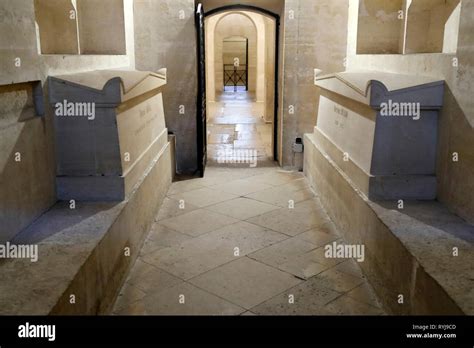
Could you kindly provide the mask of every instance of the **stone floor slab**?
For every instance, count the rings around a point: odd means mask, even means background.
[[[270,173],[262,175],[254,178],[255,182],[269,185],[278,186],[282,185],[287,184],[292,181],[303,178],[303,174],[301,173],[278,171],[276,172]]]
[[[191,191],[198,189],[204,188],[205,187],[195,180],[185,180],[181,181],[173,182],[168,192],[168,196],[173,196],[171,195],[179,194]]]
[[[259,226],[245,222],[240,222],[235,224],[229,225],[206,235],[200,238],[200,240],[208,245],[215,245],[216,247],[225,248],[231,252],[235,252],[235,248],[238,248],[238,252],[240,256],[245,256],[257,250],[259,250],[280,242],[288,238],[288,236],[280,233],[265,229]]]
[[[238,306],[185,282],[183,282],[170,288],[154,293],[150,294],[126,307],[118,312],[119,315],[238,315],[246,311]]]
[[[299,259],[310,262],[315,262],[329,267],[333,267],[346,261],[347,261],[347,259],[335,258],[330,258],[326,257],[326,253],[325,248],[326,247],[322,246],[305,254],[300,256]]]
[[[289,191],[293,191],[293,192],[302,190],[309,191],[314,194],[315,194],[311,188],[306,178],[302,177],[291,181],[283,185],[279,186],[281,189]]]
[[[188,240],[175,247],[158,250],[145,256],[144,260],[149,263],[183,279],[189,279],[224,264],[237,259],[250,253],[276,243],[289,237],[273,231],[267,230],[259,226],[244,222],[239,222],[225,227],[193,239]],[[236,254],[236,248],[238,248],[238,254]]]
[[[350,297],[346,295],[344,295],[325,306],[325,310],[334,314],[332,315],[344,315],[348,316],[361,315],[372,316],[383,315],[384,313],[380,308],[374,307],[361,302],[357,301]]]
[[[300,239],[294,238],[290,238],[278,243],[268,247],[260,250],[249,255],[249,257],[253,259],[274,267],[278,268],[282,264],[286,263],[307,252],[316,248],[316,246],[310,243]]]
[[[208,243],[208,239],[195,238],[185,242],[179,246],[170,248],[162,249],[144,256],[144,260],[148,263],[154,265],[159,268],[184,280],[189,279],[236,259],[234,255],[234,251],[229,245],[225,246],[217,241],[212,244]]]
[[[350,291],[362,284],[363,280],[359,277],[355,277],[346,273],[339,272],[333,269],[330,269],[314,277],[322,285],[326,287],[342,293],[345,293]]]
[[[233,199],[239,196],[210,188],[202,188],[195,190],[191,191],[170,196],[178,201],[183,200],[185,204],[191,204],[201,208],[216,204],[222,202]]]
[[[206,209],[225,215],[241,220],[246,220],[253,217],[261,215],[279,209],[279,207],[265,203],[246,198],[238,198],[236,199],[217,204],[206,208]]]
[[[259,201],[278,206],[284,208],[288,208],[290,204],[290,201],[297,203],[308,200],[314,196],[312,192],[304,189],[295,191],[290,188],[272,187],[272,188],[249,194],[245,197]]]
[[[165,196],[165,198],[155,219],[155,221],[158,221],[166,219],[185,214],[199,208],[189,203],[187,204],[179,201]]]
[[[338,272],[346,273],[359,278],[365,279],[365,277],[362,272],[358,264],[355,260],[351,259],[347,259],[340,263],[336,266],[334,268],[335,271],[340,271]]]
[[[190,236],[170,229],[158,223],[155,223],[152,228],[150,233],[145,241],[140,253],[142,256],[160,249],[176,246],[191,238]]]
[[[288,273],[292,274],[298,278],[306,280],[327,270],[331,267],[318,263],[311,260],[305,259],[301,257],[298,257],[287,262],[279,265],[279,269]]]
[[[136,262],[132,269],[130,273],[130,277],[126,281],[127,284],[134,286],[142,291],[146,294],[170,287],[181,282],[182,280],[168,273],[145,262],[140,257]]]
[[[240,221],[231,217],[208,210],[204,209],[199,209],[183,215],[160,221],[160,224],[168,228],[190,236],[198,236],[218,229],[227,225]]]
[[[341,238],[335,233],[328,233],[325,231],[330,231],[330,229],[318,228],[302,233],[295,237],[297,238],[310,243],[318,247],[325,246]],[[329,225],[333,226],[332,224]]]
[[[291,236],[295,236],[309,230],[328,223],[328,219],[324,212],[320,210],[308,210],[305,205],[299,209],[297,204],[294,209],[283,208],[278,210],[272,211],[266,214],[249,219],[248,221],[284,234]]]
[[[373,307],[379,308],[381,307],[373,290],[371,286],[366,282],[364,282],[359,286],[347,293],[347,296],[359,302],[360,302],[364,303]]]
[[[239,168],[209,167],[203,179],[195,179],[175,187],[175,194],[165,200],[142,250],[141,255],[123,288],[114,310],[116,314],[207,315],[312,315],[361,314],[378,315],[382,313],[374,294],[363,275],[358,264],[351,259],[325,257],[325,246],[334,242],[344,243],[334,225],[326,214],[317,197],[309,188],[306,180],[298,173],[289,173],[273,168]],[[184,200],[186,209],[179,209],[180,198]],[[185,295],[185,304],[179,303],[179,295]],[[295,204],[293,208],[288,204],[291,199]],[[250,130],[242,126],[243,133]],[[249,137],[241,135],[242,141]]]
[[[133,303],[144,298],[146,295],[146,293],[135,286],[128,284],[130,283],[125,283],[122,288],[119,294],[112,312],[117,314],[121,310],[128,307]]]
[[[260,183],[256,182],[251,178],[239,179],[230,182],[210,187],[215,189],[229,193],[239,196],[244,196],[253,193],[257,192],[273,187],[273,186]]]
[[[206,273],[191,280],[191,283],[210,292],[228,300],[244,308],[249,309],[282,292],[300,283],[301,281],[290,275],[263,264],[247,258],[242,258],[237,260]]]
[[[331,315],[332,313],[324,307],[325,305],[341,296],[341,293],[325,287],[314,278],[310,280],[302,283],[278,295],[255,307],[250,310],[258,315]]]

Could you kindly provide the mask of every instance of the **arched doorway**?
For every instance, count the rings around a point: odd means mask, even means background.
[[[240,91],[249,91],[249,38],[242,36],[231,36],[223,39],[222,47],[223,71],[223,89],[224,93],[229,88],[235,92]]]
[[[261,59],[252,66],[252,52],[250,48],[247,64],[247,84],[250,92],[255,92],[254,101],[265,105],[262,114],[266,122],[271,124],[270,136],[271,140],[270,149],[271,159],[278,161],[279,135],[278,105],[279,43],[279,27],[280,19],[279,15],[258,7],[246,5],[232,5],[216,8],[205,14],[203,6],[198,4],[197,18],[196,22],[198,31],[199,79],[198,104],[198,163],[202,176],[207,162],[207,126],[203,120],[207,120],[206,113],[209,102],[214,103],[220,88],[224,87],[225,83],[223,79],[225,72],[223,65],[216,64],[216,53],[209,48],[209,43],[206,36],[207,23],[214,18],[215,25],[230,15],[239,15],[248,17],[257,27],[265,21],[271,22],[271,35],[267,35],[267,41],[272,43],[266,46],[260,45],[253,51],[253,54]],[[268,50],[272,53],[273,60],[265,66],[265,56],[269,54]],[[259,23],[257,17],[265,18]],[[251,46],[250,39],[247,44]],[[209,68],[211,60],[212,68]]]

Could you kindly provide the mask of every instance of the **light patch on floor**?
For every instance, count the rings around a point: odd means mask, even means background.
[[[251,95],[247,92],[243,91],[237,92],[226,92],[219,96],[218,101],[214,103],[209,103],[207,128],[208,132],[208,161],[212,164],[235,164],[248,154],[255,154],[259,162],[271,162],[273,154],[272,143],[273,124],[265,122],[263,117],[264,109],[264,104],[254,102]]]

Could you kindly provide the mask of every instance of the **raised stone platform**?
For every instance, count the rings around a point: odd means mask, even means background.
[[[305,137],[305,174],[312,185],[316,189],[327,212],[349,244],[365,244],[365,262],[359,264],[388,312],[403,315],[474,315],[474,280],[472,276],[472,269],[474,262],[474,227],[451,213],[441,204],[435,201],[405,201],[403,209],[398,209],[398,201],[373,202],[369,199],[321,146],[317,135],[308,133]],[[404,303],[399,303],[399,295],[403,295]],[[454,256],[457,249],[458,256]]]
[[[0,315],[91,315],[108,313],[129,269],[137,257],[144,239],[168,190],[173,172],[172,165],[173,142],[167,144],[153,159],[123,202],[115,203],[77,202],[76,209],[70,210],[69,203],[60,202],[14,239],[13,244],[38,244],[39,258],[34,264],[28,259],[12,259],[0,261]],[[126,248],[130,248],[130,256],[126,255]]]

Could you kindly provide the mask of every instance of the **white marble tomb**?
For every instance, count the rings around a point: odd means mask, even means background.
[[[345,173],[354,184],[368,197],[375,200],[408,199],[430,200],[436,198],[436,180],[435,173],[438,130],[438,114],[443,104],[444,82],[428,77],[394,74],[369,71],[351,71],[318,77],[315,83],[320,89],[317,123],[312,138],[319,146]]]
[[[153,161],[167,145],[168,137],[163,108],[162,91],[166,83],[166,69],[158,73],[133,71],[106,70],[59,76],[49,77],[49,98],[54,112],[56,140],[57,172],[57,190],[59,200],[108,201],[121,201],[132,191]]]

